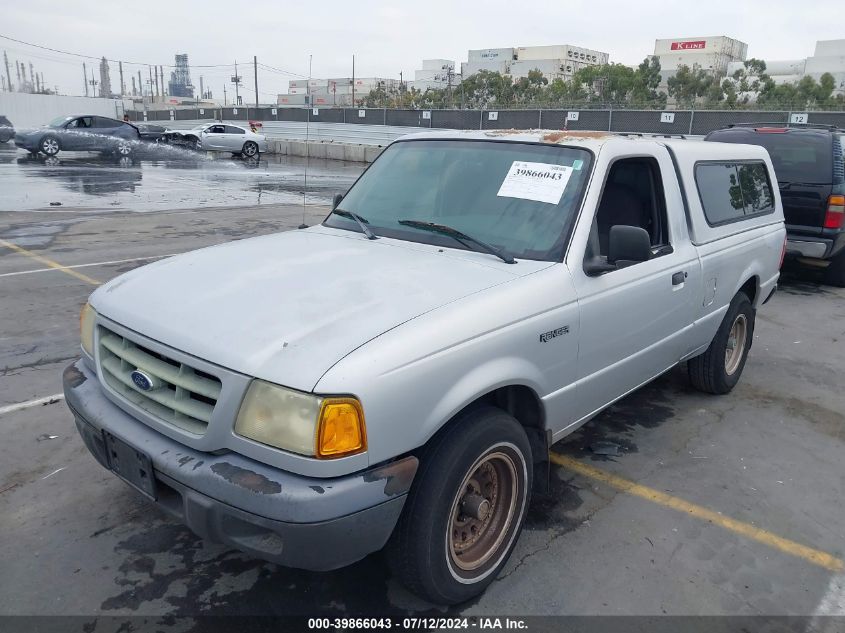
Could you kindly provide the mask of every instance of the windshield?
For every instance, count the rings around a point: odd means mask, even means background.
[[[388,147],[355,184],[337,208],[361,215],[376,235],[457,248],[475,248],[472,244],[462,245],[448,236],[403,225],[400,221],[432,222],[453,228],[519,258],[561,261],[569,228],[579,205],[591,166],[592,154],[586,150],[560,146],[505,142],[449,140],[400,141]],[[353,219],[334,214],[323,223],[328,226],[361,231]]]
[[[72,118],[68,116],[61,116],[63,117],[58,117],[52,120],[48,123],[48,127],[53,127],[55,128],[60,127]]]

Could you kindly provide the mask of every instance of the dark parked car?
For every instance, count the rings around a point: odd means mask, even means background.
[[[139,142],[142,138],[138,128],[130,123],[96,115],[76,115],[56,118],[46,126],[25,132],[18,132],[15,136],[15,145],[34,153],[40,152],[48,156],[54,156],[62,150],[75,151],[113,152],[123,156],[130,156],[137,148]]]
[[[15,135],[15,131],[13,126],[6,116],[0,114],[0,143],[6,143],[12,139]]]
[[[845,287],[845,164],[843,160],[843,146],[845,131],[834,127],[809,125],[794,127],[778,124],[759,123],[736,125],[712,132],[704,138],[709,141],[753,144],[766,147],[772,159],[782,199],[787,230],[787,256],[826,267],[825,281],[835,286]]]

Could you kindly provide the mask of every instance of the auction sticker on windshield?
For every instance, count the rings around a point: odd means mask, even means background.
[[[569,166],[532,162],[514,161],[507,174],[496,196],[524,199],[553,204],[558,204],[571,176],[573,168]]]

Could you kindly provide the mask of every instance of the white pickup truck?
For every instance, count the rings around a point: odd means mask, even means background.
[[[386,546],[392,567],[407,587],[435,603],[458,603],[482,592],[502,568],[516,543],[532,493],[545,487],[549,447],[614,402],[679,363],[686,362],[693,386],[716,395],[729,392],[738,381],[752,343],[756,310],[774,294],[785,242],[782,207],[769,155],[757,146],[573,132],[501,131],[413,135],[390,144],[318,226],[223,244],[154,263],[116,278],[93,293],[81,316],[82,358],[64,371],[65,395],[84,441],[97,460],[201,535],[287,566],[324,571],[346,565]]]

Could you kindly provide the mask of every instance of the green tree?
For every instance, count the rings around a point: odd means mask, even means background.
[[[664,107],[666,102],[666,94],[657,90],[661,81],[661,67],[658,57],[647,57],[640,63],[634,75],[630,97],[631,104],[639,106]]]
[[[712,103],[721,101],[723,97],[721,85],[717,78],[703,69],[699,65],[695,64],[691,67],[684,65],[679,66],[674,76],[668,79],[668,95],[673,97],[678,105],[685,108],[692,108],[700,97],[706,97],[706,101]]]

